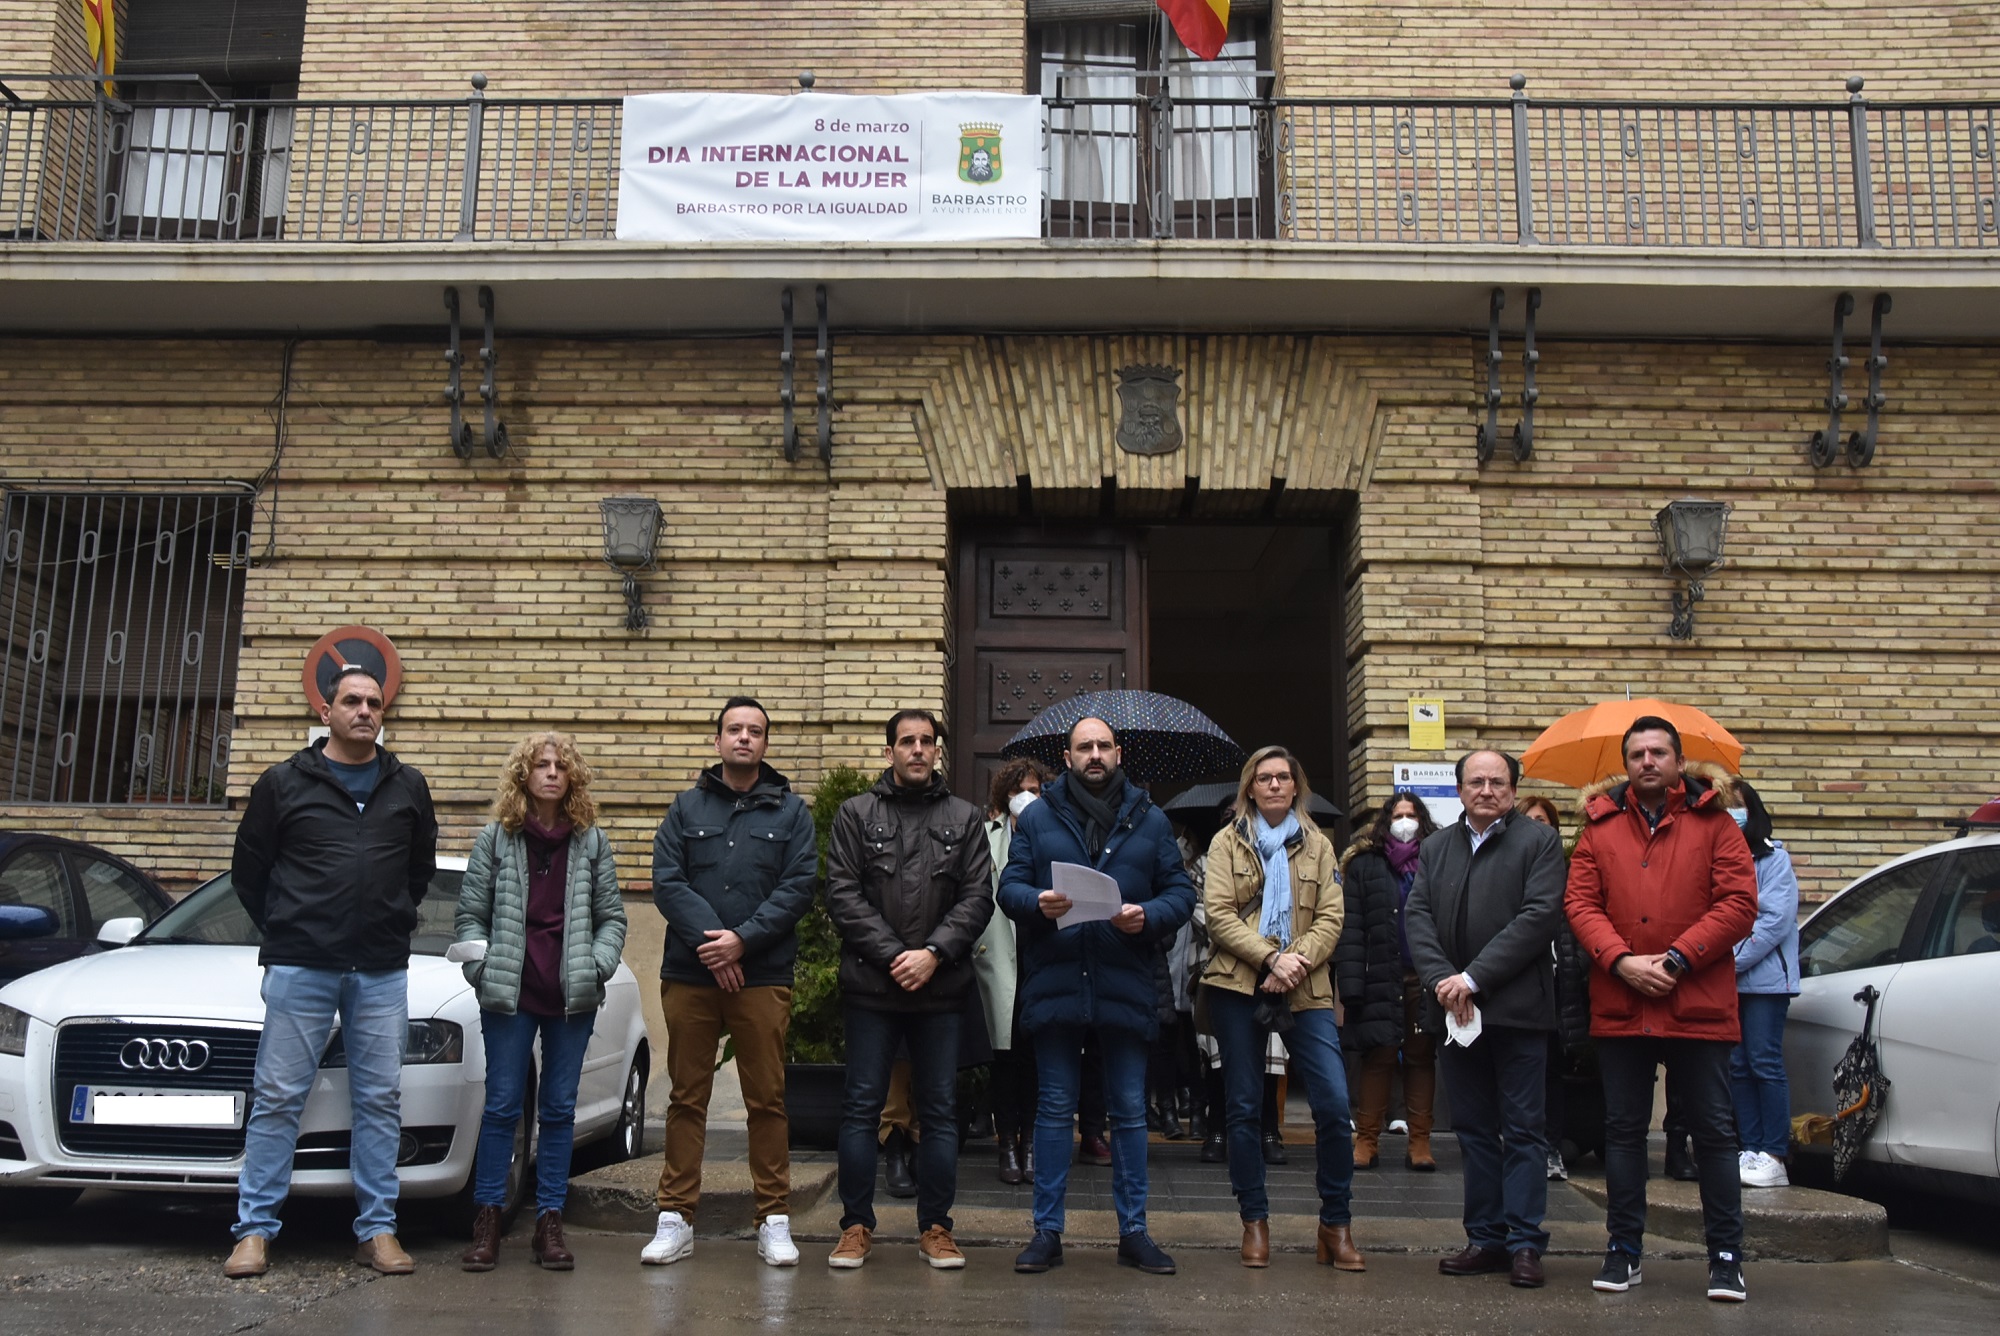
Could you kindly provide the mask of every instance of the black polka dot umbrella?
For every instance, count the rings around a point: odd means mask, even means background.
[[[1060,771],[1069,729],[1082,717],[1100,717],[1114,729],[1122,750],[1122,767],[1129,778],[1143,784],[1185,782],[1239,770],[1246,758],[1244,750],[1207,716],[1185,701],[1157,693],[1129,690],[1114,690],[1083,694],[1048,705],[1001,748],[1003,757],[1031,757]]]

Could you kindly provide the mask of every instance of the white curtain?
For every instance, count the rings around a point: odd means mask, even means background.
[[[1082,105],[1049,109],[1049,140],[1047,153],[1048,199],[1131,205],[1138,201],[1138,108],[1128,105]],[[1150,36],[1150,27],[1130,24],[1058,25],[1042,29],[1041,92],[1045,98],[1137,98],[1140,51]]]

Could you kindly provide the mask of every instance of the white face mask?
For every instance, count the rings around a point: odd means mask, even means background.
[[[1392,838],[1405,842],[1414,840],[1420,826],[1416,818],[1406,816],[1392,820],[1388,829]]]
[[[1729,808],[1728,813],[1740,829],[1746,828],[1748,816],[1747,809],[1743,808]]]
[[[1027,790],[1023,790],[1016,793],[1008,802],[1008,809],[1013,818],[1017,820],[1027,807],[1038,799],[1038,793]]]

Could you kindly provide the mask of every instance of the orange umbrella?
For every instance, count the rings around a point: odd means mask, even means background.
[[[1633,720],[1650,715],[1668,719],[1679,730],[1685,759],[1718,763],[1733,773],[1739,770],[1744,746],[1708,714],[1694,707],[1648,698],[1601,702],[1563,717],[1543,732],[1522,755],[1522,770],[1528,776],[1580,788],[1625,771],[1620,742]]]

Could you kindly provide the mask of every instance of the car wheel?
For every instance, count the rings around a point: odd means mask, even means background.
[[[645,1052],[642,1048],[635,1057],[626,1077],[619,1118],[613,1130],[611,1160],[615,1163],[642,1157],[645,1125],[647,1069]]]
[[[82,1189],[50,1188],[13,1188],[0,1190],[0,1217],[17,1220],[41,1220],[50,1218],[67,1210],[82,1194]]]
[[[511,1225],[526,1200],[533,1166],[533,1141],[536,1124],[536,1075],[531,1067],[524,1083],[521,1116],[516,1125],[507,1173],[502,1208],[503,1228]],[[457,1233],[468,1237],[479,1208],[474,1198],[477,1172],[476,1150],[474,1162],[463,1189],[450,1200],[446,1220]]]

